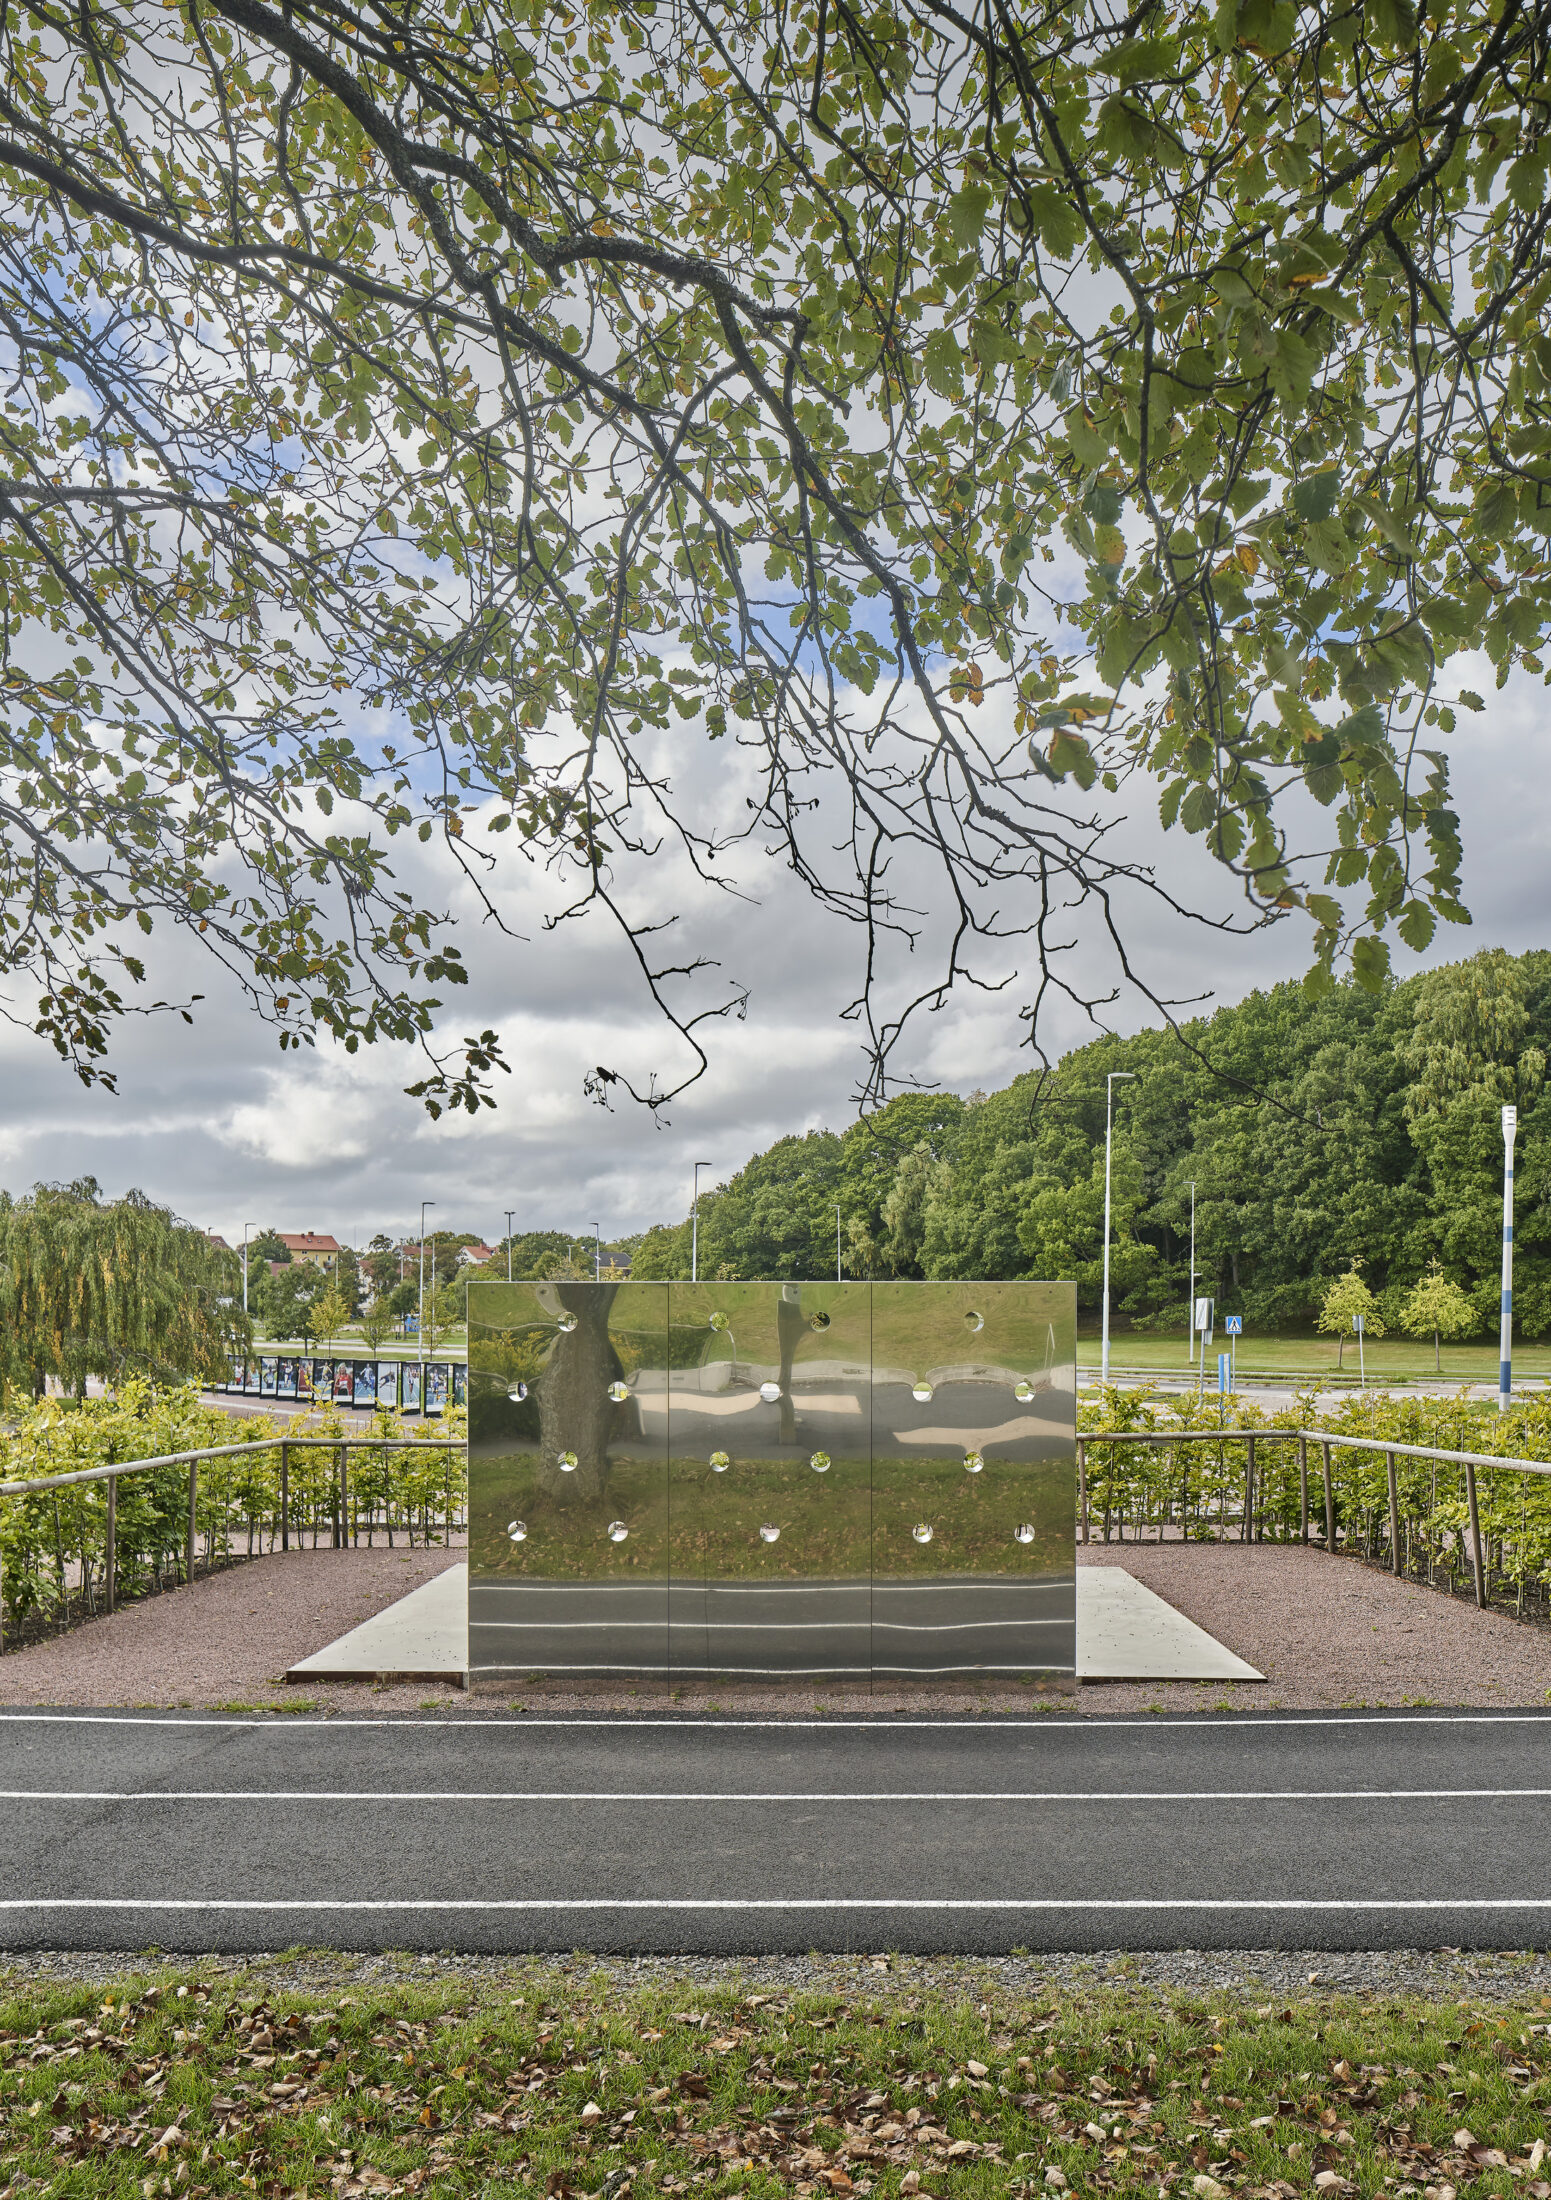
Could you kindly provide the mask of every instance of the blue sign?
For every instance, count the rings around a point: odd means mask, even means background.
[[[1237,1336],[1242,1335],[1243,1331],[1242,1315],[1227,1315],[1224,1320],[1225,1333],[1231,1336]]]
[[[1219,1381],[1218,1385],[1220,1393],[1228,1393],[1231,1387],[1230,1368],[1230,1356],[1225,1353],[1218,1356],[1218,1371]]]

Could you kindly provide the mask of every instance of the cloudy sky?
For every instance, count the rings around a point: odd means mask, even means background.
[[[510,1206],[520,1227],[620,1234],[685,1214],[694,1161],[710,1162],[712,1182],[783,1133],[849,1121],[861,1062],[855,1027],[838,1019],[858,980],[858,935],[815,911],[789,876],[751,849],[739,873],[747,899],[714,898],[662,862],[649,888],[751,993],[746,1020],[710,1025],[711,1072],[656,1124],[626,1101],[610,1114],[584,1099],[581,1080],[595,1062],[676,1075],[679,1057],[646,1010],[618,939],[592,919],[544,937],[545,888],[515,864],[505,884],[525,937],[493,937],[449,877],[446,890],[474,982],[452,1021],[457,1032],[497,1027],[515,1073],[500,1080],[499,1111],[432,1124],[400,1088],[420,1073],[411,1057],[379,1049],[351,1059],[331,1049],[285,1057],[208,968],[169,955],[152,974],[159,991],[183,983],[209,994],[194,1029],[162,1021],[132,1026],[117,1049],[118,1094],[81,1090],[42,1043],[14,1030],[0,1035],[0,1181],[12,1189],[93,1173],[110,1195],[135,1186],[236,1242],[245,1224],[331,1231],[351,1242],[415,1227],[422,1198],[435,1201],[431,1222],[499,1236]],[[1551,795],[1548,791],[1545,689],[1525,677],[1497,696],[1485,662],[1462,657],[1450,664],[1449,689],[1474,685],[1490,702],[1451,737],[1456,804],[1464,823],[1470,932],[1447,927],[1425,961],[1445,961],[1494,943],[1517,950],[1551,943]],[[1226,1000],[1304,969],[1307,936],[1289,925],[1244,941],[1137,910],[1132,912],[1147,978],[1160,993]],[[1001,1083],[1018,1070],[1030,982],[1015,946],[992,974],[1013,976],[1000,994],[969,993],[922,1026],[908,1061],[916,1075],[959,1091]],[[1226,914],[1235,905],[1195,842],[1167,845],[1150,822],[1155,796],[1139,788],[1126,842],[1182,894]],[[1047,1044],[1071,1044],[1087,1030],[1074,1011],[1051,1021]],[[1096,940],[1074,958],[1096,986],[1105,978]],[[1110,1012],[1120,1029],[1150,1019],[1134,1000]],[[1398,969],[1417,966],[1396,946]]]

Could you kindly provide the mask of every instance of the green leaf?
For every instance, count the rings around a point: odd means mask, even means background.
[[[1349,715],[1336,729],[1334,738],[1342,746],[1360,750],[1383,746],[1387,737],[1384,717],[1377,705],[1370,704]]]
[[[1417,45],[1418,24],[1415,10],[1410,0],[1365,0],[1363,11],[1364,23],[1377,41],[1392,48],[1412,49]]]
[[[951,330],[939,327],[927,338],[923,351],[923,362],[929,386],[942,398],[955,398],[962,394],[962,359],[957,342]]]
[[[1340,489],[1340,475],[1337,469],[1331,468],[1306,477],[1294,485],[1291,491],[1291,505],[1298,517],[1306,521],[1321,521],[1329,519],[1335,511]]]
[[[1027,193],[1027,203],[1034,227],[1045,250],[1060,261],[1070,259],[1079,249],[1087,235],[1086,225],[1070,197],[1050,185],[1038,185]]]
[[[1388,943],[1371,935],[1365,935],[1354,943],[1352,954],[1354,980],[1359,988],[1370,993],[1382,992],[1389,973],[1390,961]]]
[[[1109,440],[1098,433],[1080,406],[1066,416],[1065,427],[1074,455],[1084,468],[1095,469],[1107,463],[1111,455]]]
[[[961,251],[968,251],[977,245],[984,229],[992,198],[991,189],[983,183],[967,184],[950,198],[948,209],[949,228],[954,242]]]
[[[1124,496],[1118,485],[1110,481],[1099,481],[1092,484],[1083,500],[1083,509],[1095,525],[1112,527],[1119,524],[1124,510]]]

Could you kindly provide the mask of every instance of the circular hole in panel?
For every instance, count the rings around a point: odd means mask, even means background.
[[[983,1470],[984,1464],[983,1454],[977,1450],[968,1450],[964,1458],[964,1470],[970,1474],[978,1474]]]
[[[508,1399],[514,1403],[524,1402],[528,1394],[527,1387],[524,1382],[516,1381],[509,1386],[507,1392]]]
[[[713,1311],[708,1318],[708,1324],[711,1329],[719,1333],[726,1332],[730,1326],[729,1316],[724,1311]]]
[[[762,1400],[768,1403],[773,1403],[779,1401],[781,1394],[781,1389],[779,1384],[773,1381],[760,1384],[759,1394]]]
[[[1014,1388],[1014,1395],[1020,1401],[1027,1402],[1035,1396],[1035,1389],[1033,1383],[1026,1378],[1018,1380]]]
[[[557,1456],[557,1464],[561,1472],[569,1472],[575,1471],[578,1464],[577,1455],[572,1451],[564,1451]]]
[[[772,1544],[779,1540],[781,1529],[776,1525],[767,1523],[761,1526],[759,1533],[762,1540],[768,1544]]]
[[[617,1380],[608,1386],[607,1395],[615,1403],[625,1402],[629,1395],[628,1386],[622,1381]]]
[[[817,1311],[809,1316],[808,1325],[811,1329],[817,1332],[826,1331],[831,1325],[831,1317],[827,1312]]]
[[[964,1318],[966,1328],[972,1332],[978,1332],[984,1328],[984,1317],[977,1311],[967,1311]]]
[[[619,1520],[615,1520],[609,1523],[607,1531],[611,1543],[619,1544],[626,1540],[629,1532],[626,1523]]]
[[[916,1542],[923,1545],[930,1543],[933,1538],[933,1527],[928,1523],[917,1523],[912,1530],[913,1537]]]
[[[577,1318],[574,1313],[566,1312],[559,1317],[558,1326],[561,1331],[568,1334],[574,1331],[577,1326]]]
[[[933,1395],[933,1388],[930,1382],[923,1378],[918,1378],[912,1385],[912,1395],[915,1400],[923,1403],[929,1401]]]
[[[822,1474],[828,1472],[832,1463],[830,1455],[821,1450],[813,1453],[810,1458],[810,1466],[814,1472]]]
[[[1036,1530],[1033,1524],[1025,1522],[1018,1525],[1014,1531],[1015,1539],[1021,1544],[1028,1545],[1036,1539]]]
[[[519,1519],[508,1522],[507,1532],[509,1539],[515,1543],[520,1543],[525,1541],[528,1532],[525,1523]]]
[[[713,1472],[720,1474],[729,1470],[731,1464],[730,1455],[723,1450],[713,1451],[709,1458],[709,1464]]]

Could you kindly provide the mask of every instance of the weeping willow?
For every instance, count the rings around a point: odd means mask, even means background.
[[[57,1376],[83,1396],[88,1375],[115,1380],[134,1372],[169,1379],[217,1375],[249,1339],[236,1293],[235,1256],[137,1191],[108,1203],[91,1177],[65,1186],[40,1184],[19,1200],[0,1192],[0,1381],[41,1395],[48,1376]]]

